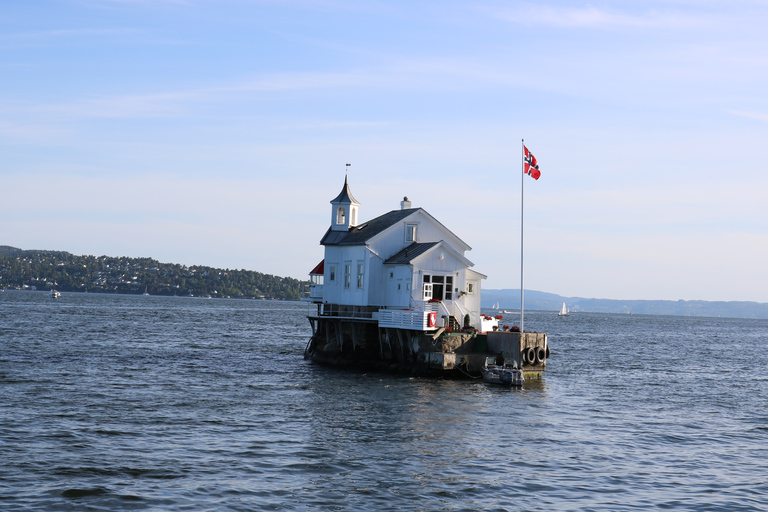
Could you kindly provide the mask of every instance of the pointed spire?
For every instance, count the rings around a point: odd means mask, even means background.
[[[341,191],[337,197],[330,201],[332,204],[337,203],[343,203],[360,204],[352,195],[348,183],[347,175],[345,179],[344,185]]]

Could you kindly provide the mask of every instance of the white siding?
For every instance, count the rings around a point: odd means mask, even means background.
[[[357,263],[361,261],[365,262],[367,251],[364,246],[325,246],[325,264],[324,283],[329,284],[323,287],[323,301],[328,303],[354,305],[365,305],[365,287],[361,289],[357,288]],[[349,287],[345,287],[345,265],[350,265]],[[330,266],[336,266],[336,281],[330,281]]]
[[[409,308],[411,299],[410,293],[413,273],[411,267],[407,265],[384,265],[384,274],[386,285],[385,305],[388,307],[401,308]],[[390,279],[390,272],[392,276]]]
[[[468,277],[467,260],[463,259],[464,253],[469,247],[438,222],[425,213],[418,211],[373,238],[368,245],[351,246],[331,245],[325,246],[325,268],[323,292],[323,302],[336,304],[386,307],[397,309],[410,307],[412,301],[422,301],[422,274],[434,275],[451,276],[453,280],[451,292],[452,300],[462,304],[464,308],[479,313],[480,305],[480,281],[483,276],[471,271]],[[441,242],[450,247],[437,246],[414,260],[411,265],[384,265],[384,261],[414,242],[407,240],[406,225],[416,225],[416,241],[420,243]],[[467,290],[468,279],[472,280],[475,290],[473,295],[460,296],[460,292]],[[364,269],[363,287],[358,289],[358,266],[362,262]],[[350,286],[345,288],[345,264],[350,264]],[[330,280],[330,271],[335,267],[335,280]]]

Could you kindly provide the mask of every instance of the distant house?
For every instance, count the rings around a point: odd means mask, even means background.
[[[363,222],[359,221],[360,203],[355,199],[346,178],[341,191],[331,202],[331,224],[320,243],[324,246],[324,260],[310,272],[310,299],[320,305],[320,314],[329,314],[328,308],[335,308],[377,319],[380,327],[418,327],[437,328],[452,325],[458,327],[472,326],[481,331],[490,328],[489,320],[480,316],[481,281],[487,277],[471,269],[473,264],[464,254],[472,248],[425,210],[418,207],[414,208],[406,196],[400,203],[400,208]],[[414,323],[405,322],[404,315],[412,318]],[[432,324],[428,315],[434,312]]]

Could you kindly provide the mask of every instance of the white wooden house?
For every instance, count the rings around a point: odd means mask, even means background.
[[[319,314],[334,315],[333,311],[343,312],[338,316],[359,316],[378,321],[379,326],[431,330],[450,326],[454,328],[471,326],[481,331],[489,330],[497,322],[480,316],[481,281],[487,277],[471,269],[473,264],[464,254],[472,248],[422,208],[413,207],[407,197],[400,203],[400,208],[363,222],[359,221],[359,203],[352,194],[346,178],[341,192],[331,202],[331,225],[320,242],[324,247],[324,260],[311,272],[310,299],[319,304]]]

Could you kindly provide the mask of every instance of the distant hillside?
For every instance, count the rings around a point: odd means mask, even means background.
[[[161,263],[151,258],[145,258],[78,256],[59,251],[24,250],[8,246],[0,246],[0,288],[71,291],[138,294],[147,293],[154,295],[190,295],[195,296],[259,298],[298,300],[307,286],[307,282],[244,270],[221,269],[203,266],[187,266],[176,264]]]
[[[550,293],[525,290],[525,310],[545,310],[558,311],[564,301],[570,311],[643,314],[658,315],[696,316],[768,319],[768,303],[762,303],[742,301],[712,301],[628,300],[598,299],[575,297],[565,297]],[[520,309],[520,289],[485,290],[485,288],[482,292],[482,307],[491,308],[497,303],[500,309]]]

